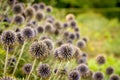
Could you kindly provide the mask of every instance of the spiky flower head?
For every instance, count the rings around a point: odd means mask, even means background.
[[[25,39],[23,35],[22,36],[21,32],[18,32],[17,34],[16,32],[17,42],[22,45],[24,43]]]
[[[50,69],[49,65],[47,64],[42,64],[40,65],[39,66],[37,72],[38,76],[42,77],[43,78],[49,77],[51,72]]]
[[[41,11],[37,11],[35,15],[36,20],[41,21],[43,18],[44,20],[44,16],[45,17],[43,12]]]
[[[30,74],[32,68],[32,64],[28,63],[24,65],[23,68],[22,68],[24,73],[26,74]]]
[[[50,51],[52,50],[54,46],[52,40],[50,39],[44,39],[43,41],[47,46]]]
[[[37,29],[38,34],[39,33],[43,33],[44,31],[44,27],[42,26],[38,26]]]
[[[76,70],[74,70],[70,72],[68,77],[69,79],[67,80],[79,80],[80,78],[79,72]]]
[[[72,14],[68,14],[66,17],[66,21],[70,21],[75,19],[75,16]]]
[[[48,13],[52,12],[52,7],[50,6],[46,6],[46,12]]]
[[[110,75],[114,73],[114,68],[110,66],[111,67],[107,67],[106,72],[107,75]]]
[[[101,65],[105,64],[106,60],[104,55],[98,55],[96,59],[97,63],[100,65]]]
[[[14,17],[14,22],[17,24],[22,24],[24,21],[24,17],[21,15],[19,14]]]
[[[26,17],[31,18],[35,15],[35,9],[32,7],[28,7],[27,9],[26,7],[25,13]]]
[[[45,5],[46,7],[45,3],[41,2],[40,4],[39,2],[39,9],[43,10],[44,8],[45,10]]]
[[[85,41],[81,40],[80,39],[77,43],[77,47],[81,48],[85,48],[86,46],[86,45]]]
[[[21,3],[18,3],[13,6],[13,11],[15,14],[19,14],[23,12],[23,7]]]
[[[39,10],[39,5],[37,4],[33,4],[32,6],[36,11]]]
[[[93,79],[96,80],[104,80],[104,74],[101,72],[98,71],[93,74]]]
[[[46,56],[47,54],[48,56],[48,48],[46,44],[44,42],[40,41],[38,42],[33,42],[30,47],[30,52],[32,55],[34,57],[38,59],[40,59]]]
[[[46,23],[45,26],[45,31],[47,32],[51,32],[49,33],[53,32],[53,25],[50,23]]]
[[[9,46],[10,45],[14,45],[16,41],[16,37],[14,32],[9,30],[10,31],[5,31],[2,33],[1,40],[3,44]]]
[[[84,74],[89,70],[87,65],[85,64],[79,64],[78,68],[77,68],[80,74]]]
[[[111,75],[109,80],[120,80],[120,78],[117,74],[113,74]]]
[[[54,23],[54,27],[57,29],[62,29],[62,25],[60,21],[55,21]]]
[[[24,38],[26,39],[30,39],[34,37],[35,35],[34,29],[30,27],[25,27],[22,31],[21,33]]]

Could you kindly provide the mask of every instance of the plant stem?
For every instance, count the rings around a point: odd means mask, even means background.
[[[4,77],[6,75],[6,71],[8,59],[8,47],[7,45],[7,50],[5,62],[4,71]]]
[[[25,41],[22,47],[21,51],[16,64],[13,72],[12,77],[14,75],[18,65],[23,53],[26,43]]]
[[[26,80],[29,80],[31,74],[34,69],[36,62],[37,58],[36,60],[36,57],[33,63],[32,68]]]

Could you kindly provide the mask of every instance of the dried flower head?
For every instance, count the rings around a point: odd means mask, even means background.
[[[22,24],[24,21],[24,17],[21,15],[19,14],[14,17],[14,22],[17,24]]]
[[[8,45],[14,45],[16,41],[16,37],[14,32],[12,31],[5,31],[2,33],[1,40],[4,45],[10,46]]]
[[[47,46],[50,51],[52,50],[54,46],[53,47],[53,43],[51,39],[44,39],[43,41]]]
[[[87,65],[85,64],[79,64],[78,69],[78,70],[80,74],[84,74],[89,70]]]
[[[25,27],[22,31],[22,33],[21,33],[24,38],[26,39],[30,39],[34,37],[35,35],[34,29],[30,27]]]
[[[93,79],[96,80],[104,80],[104,76],[102,72],[95,72],[93,75]]]
[[[114,74],[112,75],[111,75],[109,80],[120,80],[120,77],[118,75]]]
[[[41,64],[38,68],[37,72],[38,76],[39,76],[43,78],[49,77],[51,72],[50,69],[49,65],[47,64]]]
[[[33,56],[38,59],[45,57],[47,54],[48,56],[48,48],[46,44],[40,41],[38,42],[33,42],[31,46],[30,47],[30,52],[32,55]]]
[[[68,77],[69,79],[67,80],[80,80],[80,76],[78,71],[76,70],[74,70],[70,72]]]
[[[23,11],[23,7],[21,3],[18,3],[14,5],[13,8],[13,12],[16,14],[22,13]]]
[[[97,63],[100,65],[105,64],[106,60],[104,55],[98,55],[96,59]]]
[[[41,11],[37,11],[35,15],[36,20],[41,21],[43,18],[44,20],[44,13]]]
[[[30,74],[32,68],[32,64],[28,63],[29,64],[25,64],[22,69],[24,70],[22,71],[26,74]]]

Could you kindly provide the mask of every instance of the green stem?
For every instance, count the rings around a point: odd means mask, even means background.
[[[20,60],[22,56],[26,43],[25,41],[22,47],[21,51],[16,64],[12,75],[14,75],[17,68]]]
[[[4,72],[4,77],[6,75],[6,71],[8,59],[8,51],[9,53],[8,49],[8,45],[7,47],[7,51],[5,61]]]
[[[33,72],[36,62],[37,58],[36,60],[36,57],[33,63],[32,68],[26,80],[29,80],[30,77],[32,72]]]

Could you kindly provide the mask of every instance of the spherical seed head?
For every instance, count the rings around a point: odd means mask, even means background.
[[[53,25],[50,23],[46,23],[45,26],[45,31],[47,32],[51,32],[49,33],[53,32]]]
[[[60,31],[61,30],[55,29],[54,33],[55,35],[59,35]]]
[[[39,5],[37,4],[33,4],[32,6],[36,11],[39,10]]]
[[[79,64],[78,69],[79,73],[81,74],[85,74],[88,70],[88,66],[85,64]]]
[[[37,11],[35,16],[36,20],[41,21],[43,18],[44,20],[44,13],[41,11]]]
[[[67,43],[68,43],[72,44],[73,42],[73,40],[69,39],[68,38]]]
[[[50,51],[52,50],[54,46],[53,47],[53,43],[52,40],[48,39],[44,39],[43,41],[47,46]]]
[[[66,21],[70,21],[75,19],[75,16],[72,14],[68,14],[66,17]]]
[[[55,21],[54,23],[54,27],[57,29],[62,29],[62,26],[60,21]]]
[[[44,27],[42,26],[38,26],[37,29],[38,34],[39,33],[43,33],[44,31]]]
[[[104,80],[104,76],[102,72],[95,72],[93,75],[93,79],[96,80]]]
[[[23,45],[23,44],[25,40],[25,39],[21,33],[19,31],[16,35],[17,39],[17,42],[22,45]]]
[[[120,80],[120,77],[118,75],[114,74],[110,76],[110,80]]]
[[[81,40],[80,39],[77,43],[77,47],[81,48],[85,48],[86,46],[86,45],[85,41]]]
[[[48,13],[52,12],[52,7],[50,6],[46,6],[46,12]]]
[[[99,65],[105,64],[106,60],[104,55],[98,55],[96,60]]]
[[[24,38],[26,39],[30,39],[34,37],[35,35],[34,29],[30,27],[25,27],[22,31],[22,33],[21,33]]]
[[[41,9],[45,9],[45,3],[41,2],[40,4],[39,2],[39,8]]]
[[[8,60],[8,66],[13,67],[15,66],[16,62],[16,58],[14,57],[10,57]]]
[[[76,35],[74,33],[70,33],[69,35],[69,39],[73,40],[76,39]]]
[[[80,37],[80,33],[78,32],[75,33],[77,39],[81,38]]]
[[[67,31],[65,31],[63,35],[63,37],[67,39],[69,37],[70,33]]]
[[[78,59],[78,64],[86,64],[87,63],[87,59],[83,57],[82,57]]]
[[[39,76],[43,78],[49,77],[51,72],[50,69],[49,65],[47,64],[41,64],[38,68],[37,72],[38,76]]]
[[[75,27],[74,30],[75,32],[79,32],[79,28],[77,27]]]
[[[40,41],[38,42],[33,42],[31,46],[30,47],[30,52],[32,55],[33,56],[38,59],[45,57],[47,54],[48,56],[48,48],[46,44]]]
[[[13,78],[8,76],[6,76],[1,78],[0,79],[1,80],[17,80]]]
[[[69,23],[72,28],[74,28],[78,25],[77,24],[75,20],[71,20]]]
[[[87,37],[83,37],[82,40],[83,40],[87,43],[89,40],[89,38]]]
[[[64,60],[68,60],[73,57],[73,56],[75,52],[73,46],[74,45],[68,44],[65,44],[61,45],[59,49],[60,55]]]
[[[31,18],[33,17],[35,13],[35,9],[32,7],[28,7],[25,11],[25,13],[26,17]]]
[[[10,46],[8,45],[14,45],[16,41],[16,37],[14,32],[12,31],[5,31],[2,33],[1,40],[4,45]]]
[[[114,73],[114,68],[110,66],[111,67],[107,67],[106,72],[107,75],[110,75]]]
[[[19,14],[14,17],[14,22],[17,24],[22,24],[24,21],[24,17],[21,15]]]
[[[17,5],[16,3],[13,7],[13,12],[16,14],[18,14],[23,12],[23,8],[22,4],[18,3]]]
[[[80,78],[79,72],[76,70],[74,70],[70,72],[68,77],[69,79],[70,80],[79,80]]]
[[[68,23],[64,23],[63,26],[65,28],[69,27],[68,26]]]
[[[30,74],[30,72],[32,68],[32,64],[28,63],[29,64],[25,64],[23,67],[23,72],[26,74]]]

